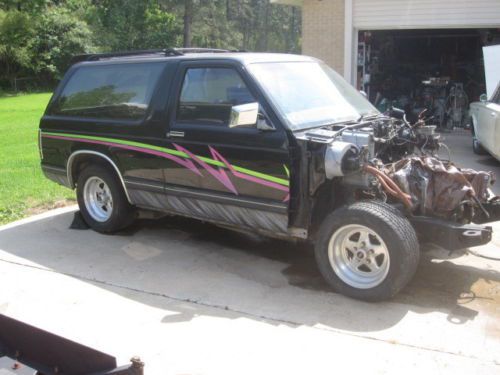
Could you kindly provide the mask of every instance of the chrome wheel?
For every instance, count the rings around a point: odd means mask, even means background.
[[[113,199],[108,185],[100,178],[95,176],[87,179],[84,186],[83,196],[85,205],[88,212],[93,219],[99,222],[105,222],[110,218],[113,208]]]
[[[383,282],[388,273],[390,265],[389,251],[383,240],[376,232],[365,226],[352,224],[341,227],[332,235],[328,245],[328,257],[332,268],[337,276],[344,282],[353,288],[366,289],[372,288]]]

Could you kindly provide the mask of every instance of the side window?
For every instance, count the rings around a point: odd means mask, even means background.
[[[144,116],[149,105],[154,88],[164,65],[156,63],[140,63],[138,64],[125,64],[105,65],[83,66],[73,73],[62,92],[51,112],[56,115],[73,116],[93,118],[126,119],[139,119]]]
[[[254,102],[256,101],[241,78],[237,71],[231,68],[191,68],[186,71],[180,96],[177,114],[177,122],[193,122],[216,125],[227,125],[229,121],[232,106]]]

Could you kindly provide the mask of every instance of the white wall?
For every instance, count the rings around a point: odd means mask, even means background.
[[[477,28],[500,27],[500,0],[353,0],[353,28],[369,30],[378,29],[407,29],[430,28]]]

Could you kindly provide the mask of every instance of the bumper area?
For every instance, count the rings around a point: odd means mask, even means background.
[[[432,243],[442,247],[448,250],[457,250],[486,244],[491,241],[492,235],[492,228],[489,226],[484,226],[471,224],[461,225],[447,221],[429,217],[421,217],[410,217],[410,221],[422,242]]]
[[[67,175],[66,169],[59,167],[42,164],[41,163],[41,168],[45,176],[49,179],[63,186],[70,188],[72,188],[69,183]]]

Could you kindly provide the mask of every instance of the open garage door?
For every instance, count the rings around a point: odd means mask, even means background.
[[[353,27],[358,30],[409,29],[454,28],[485,28],[496,27],[500,21],[500,1],[495,0],[371,0],[353,0]]]
[[[482,47],[500,43],[500,29],[475,29],[465,28],[463,29],[448,29],[386,30],[358,31],[357,76],[358,87],[367,92],[370,100],[382,111],[392,105],[404,109],[410,120],[414,120],[418,114],[425,109],[428,115],[433,117],[432,122],[444,128],[466,127],[469,121],[468,108],[469,102],[479,100],[479,96],[486,91]]]
[[[500,0],[351,0],[352,6],[353,51],[354,63],[351,79],[359,88],[367,92],[371,101],[380,108],[393,103],[406,109],[409,117],[414,116],[415,112],[427,108],[429,113],[436,117],[435,122],[444,127],[466,126],[468,119],[467,108],[470,101],[478,100],[480,94],[486,92],[482,48],[489,45],[500,44]]]

